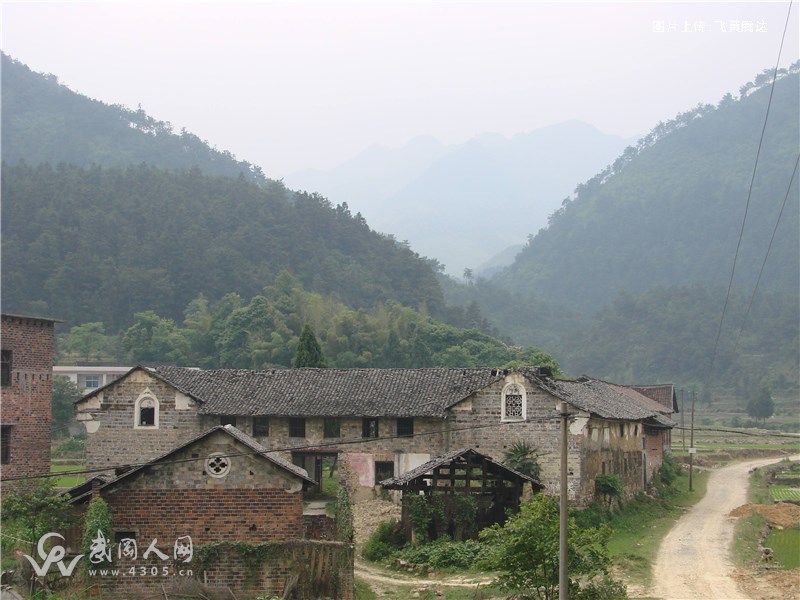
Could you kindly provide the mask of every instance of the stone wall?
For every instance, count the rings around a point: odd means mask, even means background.
[[[9,385],[0,388],[0,410],[2,414],[3,435],[7,436],[3,443],[8,443],[10,451],[9,461],[2,465],[2,478],[47,474],[50,470],[51,412],[53,356],[54,346],[54,321],[3,315],[0,336],[3,350],[11,353],[11,369]],[[30,482],[4,483],[3,488],[15,487],[25,489],[30,487]]]
[[[87,429],[87,468],[100,468],[131,464],[140,464],[163,454],[204,431],[195,403],[171,386],[145,372],[139,370],[116,382],[93,397],[77,403],[77,418]],[[136,427],[136,401],[145,397],[154,398],[157,402],[157,427]]]

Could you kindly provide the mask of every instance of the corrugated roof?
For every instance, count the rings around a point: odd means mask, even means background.
[[[174,367],[149,367],[149,371],[202,403],[200,412],[206,414],[252,415],[309,417],[316,416],[339,417],[351,416],[388,417],[443,416],[445,408],[502,378],[495,370],[484,368],[463,369],[457,368],[422,369],[281,369],[262,371],[236,370],[202,370]]]

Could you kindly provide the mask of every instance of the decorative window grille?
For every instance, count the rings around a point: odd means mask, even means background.
[[[525,420],[526,416],[526,395],[524,387],[515,383],[510,383],[503,389],[502,398],[502,420],[514,421],[519,420]]]
[[[206,473],[210,476],[216,478],[222,478],[226,476],[230,470],[231,466],[230,458],[218,453],[214,453],[206,461]]]

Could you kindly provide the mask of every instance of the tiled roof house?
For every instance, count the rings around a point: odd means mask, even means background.
[[[640,491],[652,471],[642,450],[647,432],[670,426],[668,409],[633,389],[585,377],[571,382],[554,380],[546,368],[531,367],[509,370],[483,368],[393,369],[354,369],[208,370],[172,367],[136,367],[121,378],[88,394],[77,402],[78,419],[87,426],[87,459],[90,467],[112,467],[155,456],[216,425],[232,424],[268,449],[281,452],[286,459],[306,469],[312,479],[319,480],[324,457],[346,457],[364,488],[372,488],[379,481],[403,474],[441,454],[467,446],[498,460],[515,441],[523,440],[542,451],[543,483],[546,490],[558,489],[558,402],[567,401],[573,414],[570,429],[570,486],[573,499],[582,502],[593,496],[594,476],[604,473],[618,474],[630,492]],[[659,452],[668,449],[662,436]]]

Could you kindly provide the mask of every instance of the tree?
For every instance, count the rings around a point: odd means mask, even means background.
[[[749,401],[746,408],[748,415],[756,419],[760,419],[764,423],[767,418],[771,417],[774,413],[775,406],[769,387],[763,386],[756,396],[752,397]]]
[[[57,495],[53,488],[53,480],[47,480],[36,485],[30,492],[22,492],[4,487],[2,503],[2,522],[4,534],[31,543],[26,549],[29,554],[34,555],[34,549],[40,537],[49,532],[56,532],[70,523],[70,506],[68,502],[68,497]]]
[[[90,361],[103,359],[108,357],[110,344],[109,337],[105,333],[104,324],[101,322],[92,322],[70,328],[70,333],[66,336],[66,342],[67,350],[74,353],[82,360]]]
[[[503,463],[508,466],[539,481],[540,475],[540,465],[538,461],[539,454],[539,450],[531,446],[523,440],[518,440],[503,454]]]
[[[530,503],[523,504],[519,513],[509,518],[503,526],[495,525],[482,531],[479,538],[486,548],[484,563],[486,567],[500,571],[498,582],[503,589],[514,592],[520,598],[531,598],[539,600],[552,600],[558,597],[559,567],[559,504],[557,498],[537,494]],[[600,528],[578,527],[573,518],[569,518],[568,526],[570,597],[589,597],[624,598],[624,587],[601,579],[611,563],[607,546],[611,530],[603,524]],[[587,587],[596,589],[601,586],[607,591],[613,588],[614,592],[603,596],[591,596]],[[584,581],[583,591],[579,585],[579,579]]]
[[[298,347],[292,362],[292,367],[297,368],[307,367],[316,368],[326,368],[327,364],[321,348],[310,326],[306,324],[303,328],[300,338]]]
[[[68,434],[68,430],[69,424],[73,417],[74,411],[74,404],[82,395],[80,390],[76,384],[66,377],[54,377],[52,388],[52,436],[55,438],[60,438]]]

